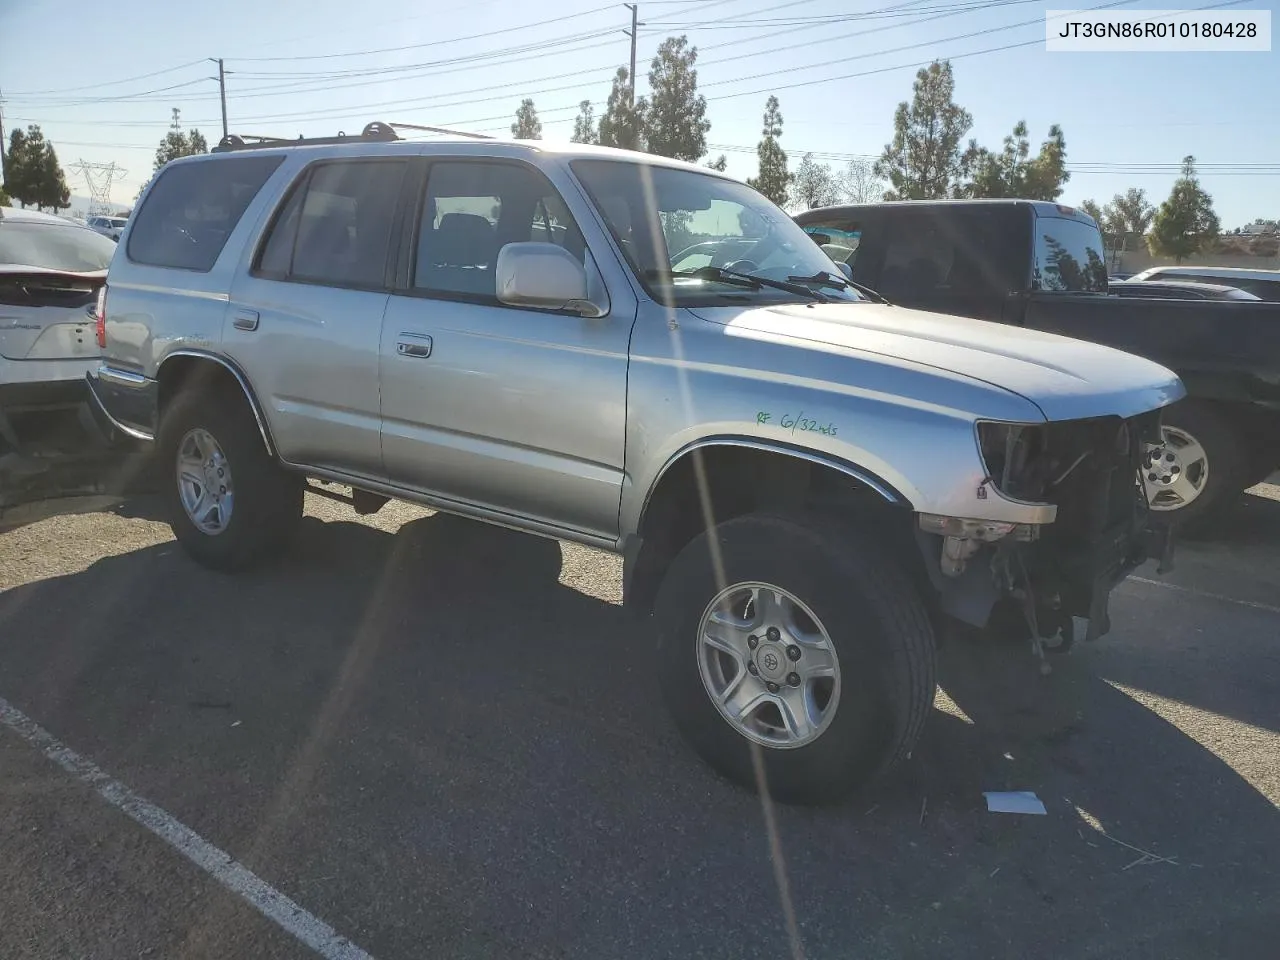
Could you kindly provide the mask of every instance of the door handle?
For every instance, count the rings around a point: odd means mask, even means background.
[[[233,319],[233,325],[236,329],[248,332],[254,331],[258,328],[259,322],[259,315],[257,311],[247,310],[237,310]]]
[[[432,338],[427,335],[408,333],[402,333],[397,341],[397,353],[401,356],[415,358],[426,358],[431,356],[432,348]]]

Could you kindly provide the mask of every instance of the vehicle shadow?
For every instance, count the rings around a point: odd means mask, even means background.
[[[719,779],[686,749],[666,718],[654,680],[652,637],[611,601],[619,568],[613,558],[444,515],[430,515],[389,534],[364,523],[306,521],[292,553],[278,566],[237,577],[214,576],[192,565],[171,542],[98,561],[84,571],[0,593],[0,693],[66,741],[348,933],[378,957],[440,955],[564,957],[633,956],[775,957],[788,951],[784,902],[792,903],[806,956],[1101,957],[1259,957],[1272,948],[1278,920],[1271,863],[1280,845],[1280,812],[1218,757],[1094,673],[1088,651],[1065,658],[1043,679],[1028,655],[956,646],[943,651],[941,679],[951,701],[933,714],[914,758],[884,785],[831,809],[779,808],[765,818],[760,799]],[[986,814],[982,790],[1035,789],[1050,810],[1043,819]],[[1177,862],[1149,862],[1098,831]],[[781,893],[770,850],[780,851],[789,883]],[[211,908],[208,925],[230,922]]]

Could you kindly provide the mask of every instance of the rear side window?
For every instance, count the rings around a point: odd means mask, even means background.
[[[142,207],[134,216],[135,221],[128,243],[128,259],[141,264],[205,272],[211,269],[247,207],[284,158],[278,155],[237,157],[174,166],[163,172],[151,189]]]
[[[1100,233],[1096,226],[1078,220],[1054,217],[1038,217],[1036,221],[1037,236],[1036,243],[1035,286],[1041,290],[1057,292],[1105,292],[1107,288],[1107,271]]]
[[[403,161],[366,160],[323,163],[313,168],[305,182],[298,185],[276,217],[261,248],[256,273],[266,277],[352,287],[379,288],[385,286],[390,241],[403,177],[408,164]]]
[[[0,264],[19,265],[70,272],[85,272],[100,271],[107,268],[115,251],[115,242],[91,229],[70,224],[21,222],[12,219],[0,222]]]

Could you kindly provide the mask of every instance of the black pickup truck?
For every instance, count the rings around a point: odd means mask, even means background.
[[[1239,493],[1280,467],[1280,303],[1120,297],[1108,294],[1108,280],[1102,236],[1093,218],[1069,207],[1040,201],[987,200],[983,201],[918,201],[824,208],[804,212],[794,218],[859,283],[904,306],[1024,326],[1102,343],[1156,360],[1180,375],[1190,395],[1164,413],[1164,447],[1153,451],[1145,469],[1150,504],[1182,528],[1206,530]]]

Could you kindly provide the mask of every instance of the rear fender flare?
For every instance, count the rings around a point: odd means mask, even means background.
[[[156,379],[161,382],[165,365],[174,357],[187,357],[215,363],[225,369],[233,378],[243,393],[253,415],[266,450],[270,456],[276,456],[276,450],[264,412],[246,375],[236,364],[224,357],[210,352],[183,348],[175,350],[166,355],[157,369]]]

